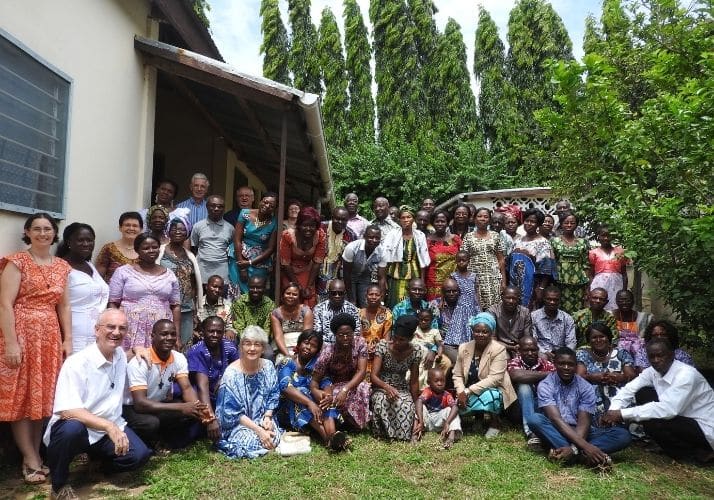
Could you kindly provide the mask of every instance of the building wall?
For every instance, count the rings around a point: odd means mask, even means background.
[[[133,45],[134,34],[156,39],[158,31],[157,23],[148,20],[149,0],[73,0],[69,3],[52,0],[3,0],[0,4],[0,27],[37,55],[72,79],[65,198],[66,223],[79,221],[91,224],[97,233],[97,246],[117,238],[117,220],[121,212],[142,207],[149,198],[151,183],[155,99],[155,70],[145,68]],[[0,211],[0,256],[24,247],[19,238],[26,215]]]

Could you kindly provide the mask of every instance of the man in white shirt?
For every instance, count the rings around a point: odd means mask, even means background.
[[[122,341],[127,329],[127,318],[121,310],[109,309],[99,315],[95,328],[96,342],[68,358],[62,366],[57,382],[53,412],[43,439],[47,447],[47,462],[51,470],[52,482],[51,498],[78,498],[68,483],[69,467],[74,457],[82,453],[86,453],[103,458],[106,470],[121,472],[138,468],[150,458],[151,451],[127,425],[122,416],[122,404],[126,375],[127,359],[122,347]]]
[[[677,460],[694,461],[701,464],[713,463],[714,459],[714,392],[708,382],[695,368],[674,359],[674,352],[666,339],[652,339],[647,346],[647,355],[651,365],[636,378],[624,386],[611,401],[610,409],[602,417],[603,424],[613,425],[625,421],[641,422],[647,434],[653,438],[666,454]]]
[[[188,378],[188,365],[186,357],[173,349],[178,341],[175,325],[166,319],[155,322],[152,329],[152,345],[150,349],[151,365],[135,357],[127,365],[127,378],[128,390],[124,397],[123,416],[130,427],[148,444],[157,449],[165,445],[171,448],[183,448],[200,437],[203,431],[202,422],[208,424],[215,419],[210,408],[200,401]]]
[[[350,193],[346,195],[344,202],[344,207],[347,209],[349,217],[347,221],[347,227],[354,232],[357,238],[361,238],[367,225],[369,225],[369,220],[358,214],[359,202],[358,196],[354,193]]]

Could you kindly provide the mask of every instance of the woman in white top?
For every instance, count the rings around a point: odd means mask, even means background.
[[[69,292],[72,316],[72,352],[75,353],[95,342],[95,325],[99,314],[107,308],[109,292],[109,287],[92,263],[91,259],[95,244],[95,233],[92,227],[87,224],[75,222],[67,226],[63,232],[63,239],[57,250],[57,256],[62,258],[68,262],[72,268],[68,278],[67,286]]]

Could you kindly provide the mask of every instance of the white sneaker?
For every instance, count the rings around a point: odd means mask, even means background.
[[[496,428],[490,427],[486,430],[485,437],[487,439],[492,439],[499,435],[500,434],[500,430]]]
[[[531,434],[529,438],[527,440],[527,449],[531,450],[532,451],[542,451],[542,443],[539,437],[535,436],[536,435]]]

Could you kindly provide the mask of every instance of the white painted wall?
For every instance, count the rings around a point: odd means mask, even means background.
[[[159,25],[148,19],[149,0],[1,0],[0,5],[0,27],[40,57],[67,75],[72,79],[65,202],[66,223],[79,221],[91,224],[97,233],[96,252],[104,242],[118,238],[118,217],[121,212],[141,208],[150,195],[154,133],[155,91],[155,69],[145,69],[140,56],[133,47],[134,34],[157,39]],[[0,211],[0,256],[24,248],[19,238],[26,215]]]

